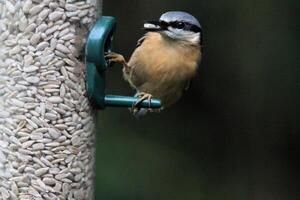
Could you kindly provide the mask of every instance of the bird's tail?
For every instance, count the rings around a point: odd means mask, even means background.
[[[134,116],[138,119],[142,119],[146,114],[150,112],[153,113],[160,113],[163,109],[163,107],[159,108],[161,109],[157,109],[141,108],[131,108],[129,109],[130,111],[133,115]]]
[[[133,115],[134,116],[138,119],[141,119],[142,118],[149,112],[148,109],[142,108],[138,109],[130,109],[130,110]]]

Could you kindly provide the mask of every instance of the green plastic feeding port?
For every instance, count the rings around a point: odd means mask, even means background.
[[[87,95],[89,99],[93,106],[99,109],[103,109],[108,106],[113,107],[131,107],[140,99],[137,97],[115,95],[106,95],[105,90],[105,71],[113,64],[105,59],[105,53],[112,52],[112,47],[113,35],[115,31],[116,27],[116,21],[114,17],[107,16],[103,16],[98,19],[88,35],[85,51],[86,73],[86,83]],[[150,100],[146,99],[137,105],[137,107],[144,108],[161,108],[161,101],[158,99],[152,99]]]

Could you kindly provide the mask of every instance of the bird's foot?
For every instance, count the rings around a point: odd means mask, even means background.
[[[148,93],[142,92],[140,92],[135,95],[135,96],[139,98],[133,105],[133,108],[138,107],[143,101],[147,99],[149,102],[148,108],[150,108],[151,104],[151,100],[153,97],[154,96]]]
[[[108,61],[122,64],[125,71],[128,71],[130,67],[128,66],[124,57],[125,56],[123,56],[120,54],[112,52],[109,52],[105,54],[105,59],[110,60]]]
[[[140,98],[133,104],[131,109],[130,110],[131,112],[135,117],[140,118],[145,115],[149,112],[154,112],[158,113],[163,109],[157,108],[151,108],[151,100],[153,97],[154,96],[148,93],[142,92],[140,92],[138,93],[134,96]],[[148,108],[142,108],[139,106],[144,100],[148,100],[149,101]]]
[[[126,63],[125,58],[120,54],[112,52],[109,52],[105,54],[105,58],[112,62],[120,63],[121,64]]]
[[[139,112],[140,112],[142,108],[139,107],[139,106],[144,100],[148,99],[149,101],[149,103],[148,108],[142,110],[145,110],[147,112],[151,110],[150,106],[151,102],[151,98],[153,97],[152,95],[144,92],[139,92],[134,96],[139,98],[138,99],[135,103],[133,103],[131,108],[132,109],[130,109],[133,114],[134,115]]]

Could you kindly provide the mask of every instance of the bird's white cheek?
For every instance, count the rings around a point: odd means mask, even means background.
[[[200,40],[200,35],[198,32],[197,34],[193,34],[188,37],[187,36],[187,40],[194,44],[199,44]]]
[[[163,32],[169,37],[176,40],[183,40],[191,43],[197,45],[200,43],[200,33],[196,33],[189,31],[173,29],[174,28],[169,28],[169,30]]]

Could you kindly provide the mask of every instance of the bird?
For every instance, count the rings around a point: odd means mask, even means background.
[[[200,23],[195,17],[188,13],[183,11],[169,11],[162,14],[158,21],[146,21],[142,27],[146,32],[138,41],[137,45],[127,63],[123,55],[114,52],[110,52],[106,54],[105,58],[112,62],[123,64],[123,77],[137,93],[134,95],[140,99],[134,104],[132,109],[133,113],[136,117],[144,116],[149,111],[154,111],[149,108],[147,109],[138,108],[138,104],[147,99],[157,98],[161,99],[163,109],[168,108],[176,103],[181,97],[184,91],[188,89],[190,82],[196,74],[202,55],[203,32]]]

